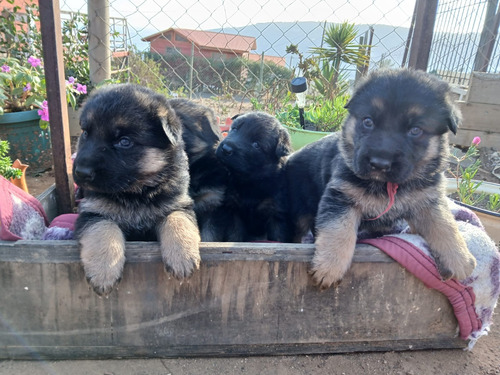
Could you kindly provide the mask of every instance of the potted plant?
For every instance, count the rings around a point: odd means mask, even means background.
[[[481,161],[478,157],[478,151],[477,147],[481,141],[480,137],[475,137],[464,155],[460,156],[452,154],[452,158],[454,158],[456,163],[456,167],[448,172],[454,177],[448,178],[447,185],[447,191],[450,197],[457,203],[470,209],[478,216],[486,230],[492,239],[498,244],[500,243],[500,184],[475,179],[481,165]],[[463,166],[467,160],[469,165]]]
[[[45,77],[42,62],[37,56],[41,56],[41,34],[37,27],[38,21],[38,8],[35,3],[24,7],[22,15],[20,6],[14,6],[10,9],[3,9],[0,21],[0,55],[4,58],[0,58],[0,138],[10,141],[10,157],[26,163],[35,169],[48,169],[52,164],[48,109],[46,97]],[[70,77],[66,83],[66,91],[68,103],[74,108],[77,104],[77,96],[86,92],[86,86],[78,83],[75,79]]]
[[[68,106],[69,128],[71,136],[78,136],[81,131],[79,123],[79,109],[86,97],[87,89],[90,91],[92,87],[90,80],[90,71],[88,55],[88,19],[87,15],[79,13],[72,13],[70,18],[62,22],[62,38],[63,50],[64,68],[66,77],[74,77],[74,81],[77,85],[77,88],[85,89],[76,99],[76,106],[73,102]]]
[[[285,111],[278,113],[276,117],[288,131],[290,135],[292,143],[292,147],[296,150],[329,134],[340,129],[343,122],[347,114],[347,110],[345,106],[348,100],[348,95],[341,95],[332,100],[328,100],[323,97],[313,98],[311,104],[303,110],[304,126],[303,128],[300,122],[300,115],[298,105],[292,106],[288,105]]]
[[[21,178],[22,174],[21,170],[12,166],[12,161],[8,154],[9,149],[9,145],[8,141],[0,140],[0,175],[7,179],[13,179],[13,178],[17,179]]]
[[[349,97],[347,93],[349,86],[349,77],[346,70],[347,65],[355,65],[359,68],[367,67],[369,58],[366,52],[371,46],[362,44],[357,44],[358,32],[354,24],[345,22],[340,24],[332,24],[325,28],[321,47],[314,47],[310,50],[312,57],[305,58],[296,45],[292,44],[286,47],[286,53],[297,54],[299,59],[298,68],[304,78],[313,84],[314,89],[319,95],[313,98],[313,103],[306,107],[303,112],[304,126],[298,121],[299,115],[299,108],[295,107],[287,112],[278,114],[279,118],[288,129],[291,135],[293,148],[297,149],[308,143],[312,142],[323,137],[331,132],[339,130],[342,123],[347,114],[345,107]]]
[[[14,57],[0,58],[0,138],[9,141],[11,148],[10,155],[12,159],[19,159],[35,168],[49,168],[52,164],[52,160],[49,127],[48,103],[45,99],[46,95],[45,77],[41,60],[33,56],[31,56],[23,60]],[[86,93],[86,87],[77,83],[71,76],[66,83],[66,91],[68,103],[76,106],[76,96],[82,93]]]

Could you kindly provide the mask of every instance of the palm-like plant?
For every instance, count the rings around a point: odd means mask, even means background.
[[[368,58],[365,53],[368,46],[355,43],[358,36],[358,32],[354,24],[345,22],[341,24],[331,24],[325,31],[323,41],[328,47],[315,47],[311,48],[310,52],[316,55],[323,65],[322,69],[326,74],[322,74],[323,78],[328,77],[330,87],[327,94],[332,98],[331,95],[335,96],[339,90],[339,78],[341,74],[341,63],[354,64],[358,66],[368,64]]]

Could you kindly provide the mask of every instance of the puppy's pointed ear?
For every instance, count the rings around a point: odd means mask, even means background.
[[[276,148],[276,156],[279,158],[289,155],[293,150],[292,149],[290,137],[288,133],[285,128],[280,128],[279,130],[277,147]]]
[[[457,132],[458,128],[462,123],[462,116],[461,112],[459,108],[456,104],[452,103],[449,99],[447,103],[449,112],[448,121],[448,127],[455,135]]]
[[[174,110],[169,107],[169,108],[162,106],[158,110],[158,114],[160,118],[163,129],[169,141],[173,145],[177,145],[177,144],[182,136],[182,125]]]

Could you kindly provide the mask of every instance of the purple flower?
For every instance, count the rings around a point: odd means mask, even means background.
[[[35,56],[31,56],[28,58],[28,62],[33,66],[31,67],[36,67],[41,66],[41,60],[37,58],[33,57]]]
[[[472,143],[472,144],[477,146],[481,142],[481,138],[477,136],[473,138]]]
[[[78,83],[77,84],[76,90],[81,94],[87,94],[87,89],[86,85],[82,85]]]
[[[71,76],[72,77],[68,77],[70,78],[66,81],[68,85],[70,85],[74,84],[76,80],[75,79],[75,78]]]
[[[2,72],[6,73],[10,72],[10,67],[7,65],[5,64],[1,67],[2,71]]]
[[[27,92],[31,90],[32,89],[31,87],[31,83],[30,85],[29,81],[23,89],[24,92]]]
[[[38,110],[38,115],[40,115],[42,120],[48,122],[49,120],[48,104],[46,100],[44,101],[43,101],[41,109]]]

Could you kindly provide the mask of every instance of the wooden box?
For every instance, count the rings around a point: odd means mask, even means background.
[[[201,245],[202,265],[190,278],[180,281],[165,273],[157,242],[127,242],[125,269],[122,280],[108,298],[98,297],[87,285],[75,241],[0,241],[0,359],[89,359],[197,356],[274,355],[450,348],[463,348],[467,343],[457,337],[457,322],[450,304],[442,293],[431,290],[378,249],[368,245],[357,245],[352,267],[338,288],[332,288],[322,292],[312,284],[308,269],[314,250],[314,245],[263,243],[205,243]],[[51,217],[54,213],[55,194],[52,188],[38,198]]]
[[[448,348],[463,348],[467,342],[456,338],[457,323],[448,300],[439,292],[431,290],[376,248],[365,245],[358,245],[352,267],[339,287],[321,292],[312,284],[307,269],[313,253],[313,245],[298,244],[226,243],[206,243],[202,245],[202,267],[190,278],[181,282],[164,272],[157,243],[128,243],[126,264],[122,281],[108,298],[100,298],[87,286],[75,241],[19,241],[15,242],[0,242],[0,359],[65,359],[108,358],[301,354]]]

